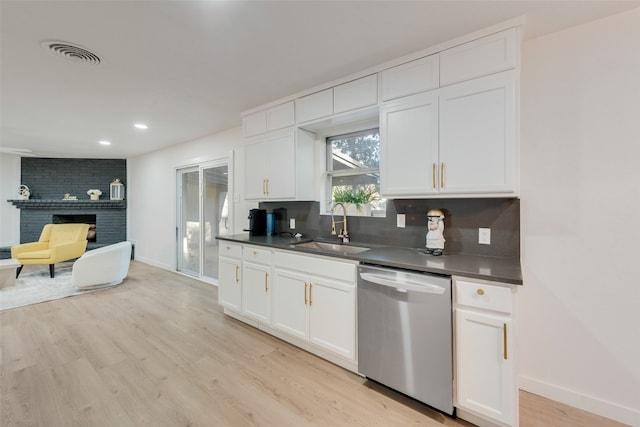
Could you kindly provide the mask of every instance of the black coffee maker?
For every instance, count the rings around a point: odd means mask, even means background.
[[[267,214],[265,209],[251,209],[248,216],[249,222],[249,229],[245,229],[244,231],[249,231],[250,236],[262,236],[266,235],[267,229]]]

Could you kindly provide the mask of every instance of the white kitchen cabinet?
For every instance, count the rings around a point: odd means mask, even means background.
[[[439,55],[435,54],[393,67],[382,71],[381,75],[382,85],[382,100],[385,101],[435,89],[439,87]]]
[[[235,311],[240,312],[242,307],[242,258],[242,246],[235,244],[225,242],[220,245],[219,252],[219,275],[218,280],[219,284],[218,293],[218,301],[220,305]]]
[[[313,200],[315,193],[313,184],[314,174],[313,138],[306,131],[291,128],[268,133],[248,140],[245,145],[245,199],[250,200]]]
[[[518,64],[517,43],[519,42],[518,31],[515,27],[508,30],[492,34],[446,50],[440,53],[440,85],[444,86],[515,68]]]
[[[377,74],[373,74],[368,76],[333,87],[333,114],[337,114],[377,104],[378,98],[378,91]]]
[[[516,353],[515,308],[514,291],[508,286],[503,286],[490,282],[461,278],[454,278],[456,296],[454,305],[455,317],[455,351],[456,405],[459,417],[478,424],[481,419],[498,425],[511,426],[518,426],[518,391],[516,379]]]
[[[352,361],[356,361],[356,264],[351,262],[337,261],[321,257],[279,252],[274,257],[273,327],[300,340],[307,341],[316,347],[330,353]]]
[[[439,90],[440,105],[439,114],[440,164],[440,192],[452,194],[509,193],[516,192],[516,102],[516,88],[514,71],[509,71],[445,87]]]
[[[253,246],[243,246],[243,252],[242,275],[242,313],[247,316],[255,320],[266,324],[270,324],[271,312],[271,251]]]
[[[421,195],[437,193],[439,188],[439,176],[436,169],[439,163],[438,142],[438,98],[436,90],[408,97],[384,104],[380,112],[380,121],[381,143],[380,179],[381,193],[385,196]]]
[[[333,87],[319,92],[296,99],[295,104],[297,121],[301,123],[322,118],[327,117],[333,114]]]
[[[512,70],[385,103],[381,109],[381,192],[384,197],[402,196],[407,197],[418,197],[438,195],[488,195],[515,194],[517,190],[516,177],[517,161],[515,76]]]
[[[290,101],[267,109],[261,110],[245,116],[243,120],[243,134],[245,137],[252,136],[271,131],[295,125],[294,101]]]

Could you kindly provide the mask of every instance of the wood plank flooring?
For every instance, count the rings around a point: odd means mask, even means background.
[[[133,261],[128,279],[118,287],[89,294],[0,312],[0,426],[85,427],[172,426],[470,426],[466,422],[450,418],[412,400],[369,381],[224,315],[217,303],[217,288],[193,279]],[[616,423],[521,391],[521,426],[621,426]]]

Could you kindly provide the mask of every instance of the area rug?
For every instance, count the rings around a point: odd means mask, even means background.
[[[54,279],[49,278],[49,268],[28,273],[22,273],[16,281],[15,286],[0,289],[0,311],[33,304],[49,301],[92,292],[99,289],[95,289],[84,291],[79,291],[77,287],[72,284],[72,267],[56,268]]]

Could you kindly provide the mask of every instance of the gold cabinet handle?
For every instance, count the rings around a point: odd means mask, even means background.
[[[235,267],[235,272],[236,284],[239,283],[239,267],[237,264]]]
[[[263,179],[263,195],[266,195],[266,179]]]
[[[443,162],[441,163],[440,176],[440,183],[441,189],[444,189],[445,187],[445,163]]]
[[[268,276],[269,276],[267,272],[265,272],[265,292],[268,292],[269,291],[268,282]]]
[[[253,256],[256,257],[257,255],[257,251],[254,250],[253,252]]]
[[[435,162],[432,165],[432,176],[433,188],[434,190],[437,189],[436,175],[437,173],[437,166]]]
[[[269,195],[270,185],[270,180],[268,179],[266,179],[266,193],[267,197]]]
[[[307,286],[308,286],[307,282],[304,282],[304,287],[305,285],[304,292],[304,302],[306,306],[308,304],[307,295]]]
[[[312,306],[312,290],[313,286],[311,282],[309,285],[309,306]]]
[[[505,322],[503,325],[503,356],[504,360],[507,360],[508,356],[507,351],[507,325]]]
[[[477,294],[481,296],[482,296],[486,293],[485,292],[482,288],[478,288],[480,289],[477,289]]]
[[[230,246],[226,246],[226,250],[228,251],[232,249],[231,248]]]

